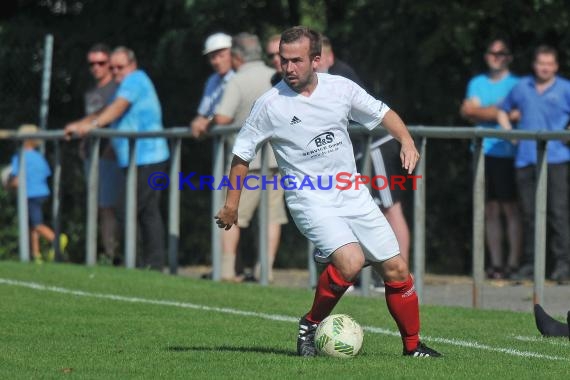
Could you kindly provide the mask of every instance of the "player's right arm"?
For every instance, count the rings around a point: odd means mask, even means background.
[[[247,175],[249,168],[249,162],[255,158],[257,152],[262,145],[270,139],[272,132],[272,125],[267,116],[267,111],[265,107],[265,100],[270,91],[261,96],[255,103],[248,118],[245,122],[236,139],[233,149],[234,156],[231,165],[230,176],[229,180],[231,185],[228,188],[225,204],[215,217],[218,227],[229,230],[233,224],[237,224],[238,216],[238,208],[241,192],[241,185],[239,180],[243,181]],[[227,87],[223,97],[225,99],[227,92]],[[219,106],[222,107],[224,101],[223,99]],[[215,114],[218,114],[219,107]],[[220,114],[225,114],[225,112],[220,112]],[[231,82],[227,85],[230,87]]]
[[[238,209],[241,192],[241,184],[239,179],[244,179],[247,175],[249,168],[249,163],[238,156],[234,155],[231,165],[231,168],[229,177],[231,185],[228,188],[225,204],[220,210],[215,217],[218,227],[228,230],[235,224],[237,224],[238,216]]]

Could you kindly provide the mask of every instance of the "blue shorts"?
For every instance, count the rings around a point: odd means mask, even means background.
[[[43,203],[49,198],[46,196],[43,197],[28,198],[28,209],[29,223],[30,227],[34,228],[39,225],[44,224],[43,215]]]

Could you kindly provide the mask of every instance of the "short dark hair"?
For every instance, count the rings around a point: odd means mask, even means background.
[[[553,55],[556,61],[558,62],[558,54],[557,50],[553,47],[548,45],[541,45],[536,48],[534,52],[533,58],[534,62],[537,59],[538,55],[544,54]]]
[[[317,56],[321,56],[322,43],[321,38],[321,34],[307,27],[303,26],[296,26],[286,30],[281,34],[281,38],[280,45],[294,42],[299,40],[304,37],[308,38],[310,42],[309,55],[310,58],[313,59]]]
[[[102,43],[97,43],[93,45],[92,45],[90,49],[88,50],[88,54],[90,53],[94,53],[99,52],[103,53],[109,56],[111,55],[111,51],[110,47],[106,44]]]

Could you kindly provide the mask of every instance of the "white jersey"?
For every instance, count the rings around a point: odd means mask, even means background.
[[[249,163],[264,142],[269,141],[274,151],[283,178],[280,184],[284,187],[286,201],[291,213],[297,224],[305,224],[321,217],[332,216],[349,216],[364,215],[377,208],[367,188],[363,184],[356,189],[355,181],[357,174],[352,145],[347,128],[351,119],[370,129],[377,127],[389,109],[387,105],[371,96],[354,82],[340,76],[318,73],[318,85],[309,97],[298,94],[282,81],[258,99],[238,135],[232,152]],[[350,184],[350,188],[345,190],[338,189],[345,188]]]

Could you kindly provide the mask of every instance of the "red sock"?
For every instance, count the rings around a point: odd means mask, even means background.
[[[329,315],[339,300],[345,292],[353,283],[346,281],[333,265],[330,263],[322,273],[319,279],[315,294],[314,302],[310,311],[305,318],[312,323],[319,323]]]
[[[417,346],[419,341],[419,334],[420,324],[418,298],[416,293],[412,276],[410,275],[406,281],[400,282],[393,281],[389,282],[385,282],[385,295],[388,308],[392,316],[395,320],[398,326],[401,335],[405,350],[410,351],[414,350]]]

